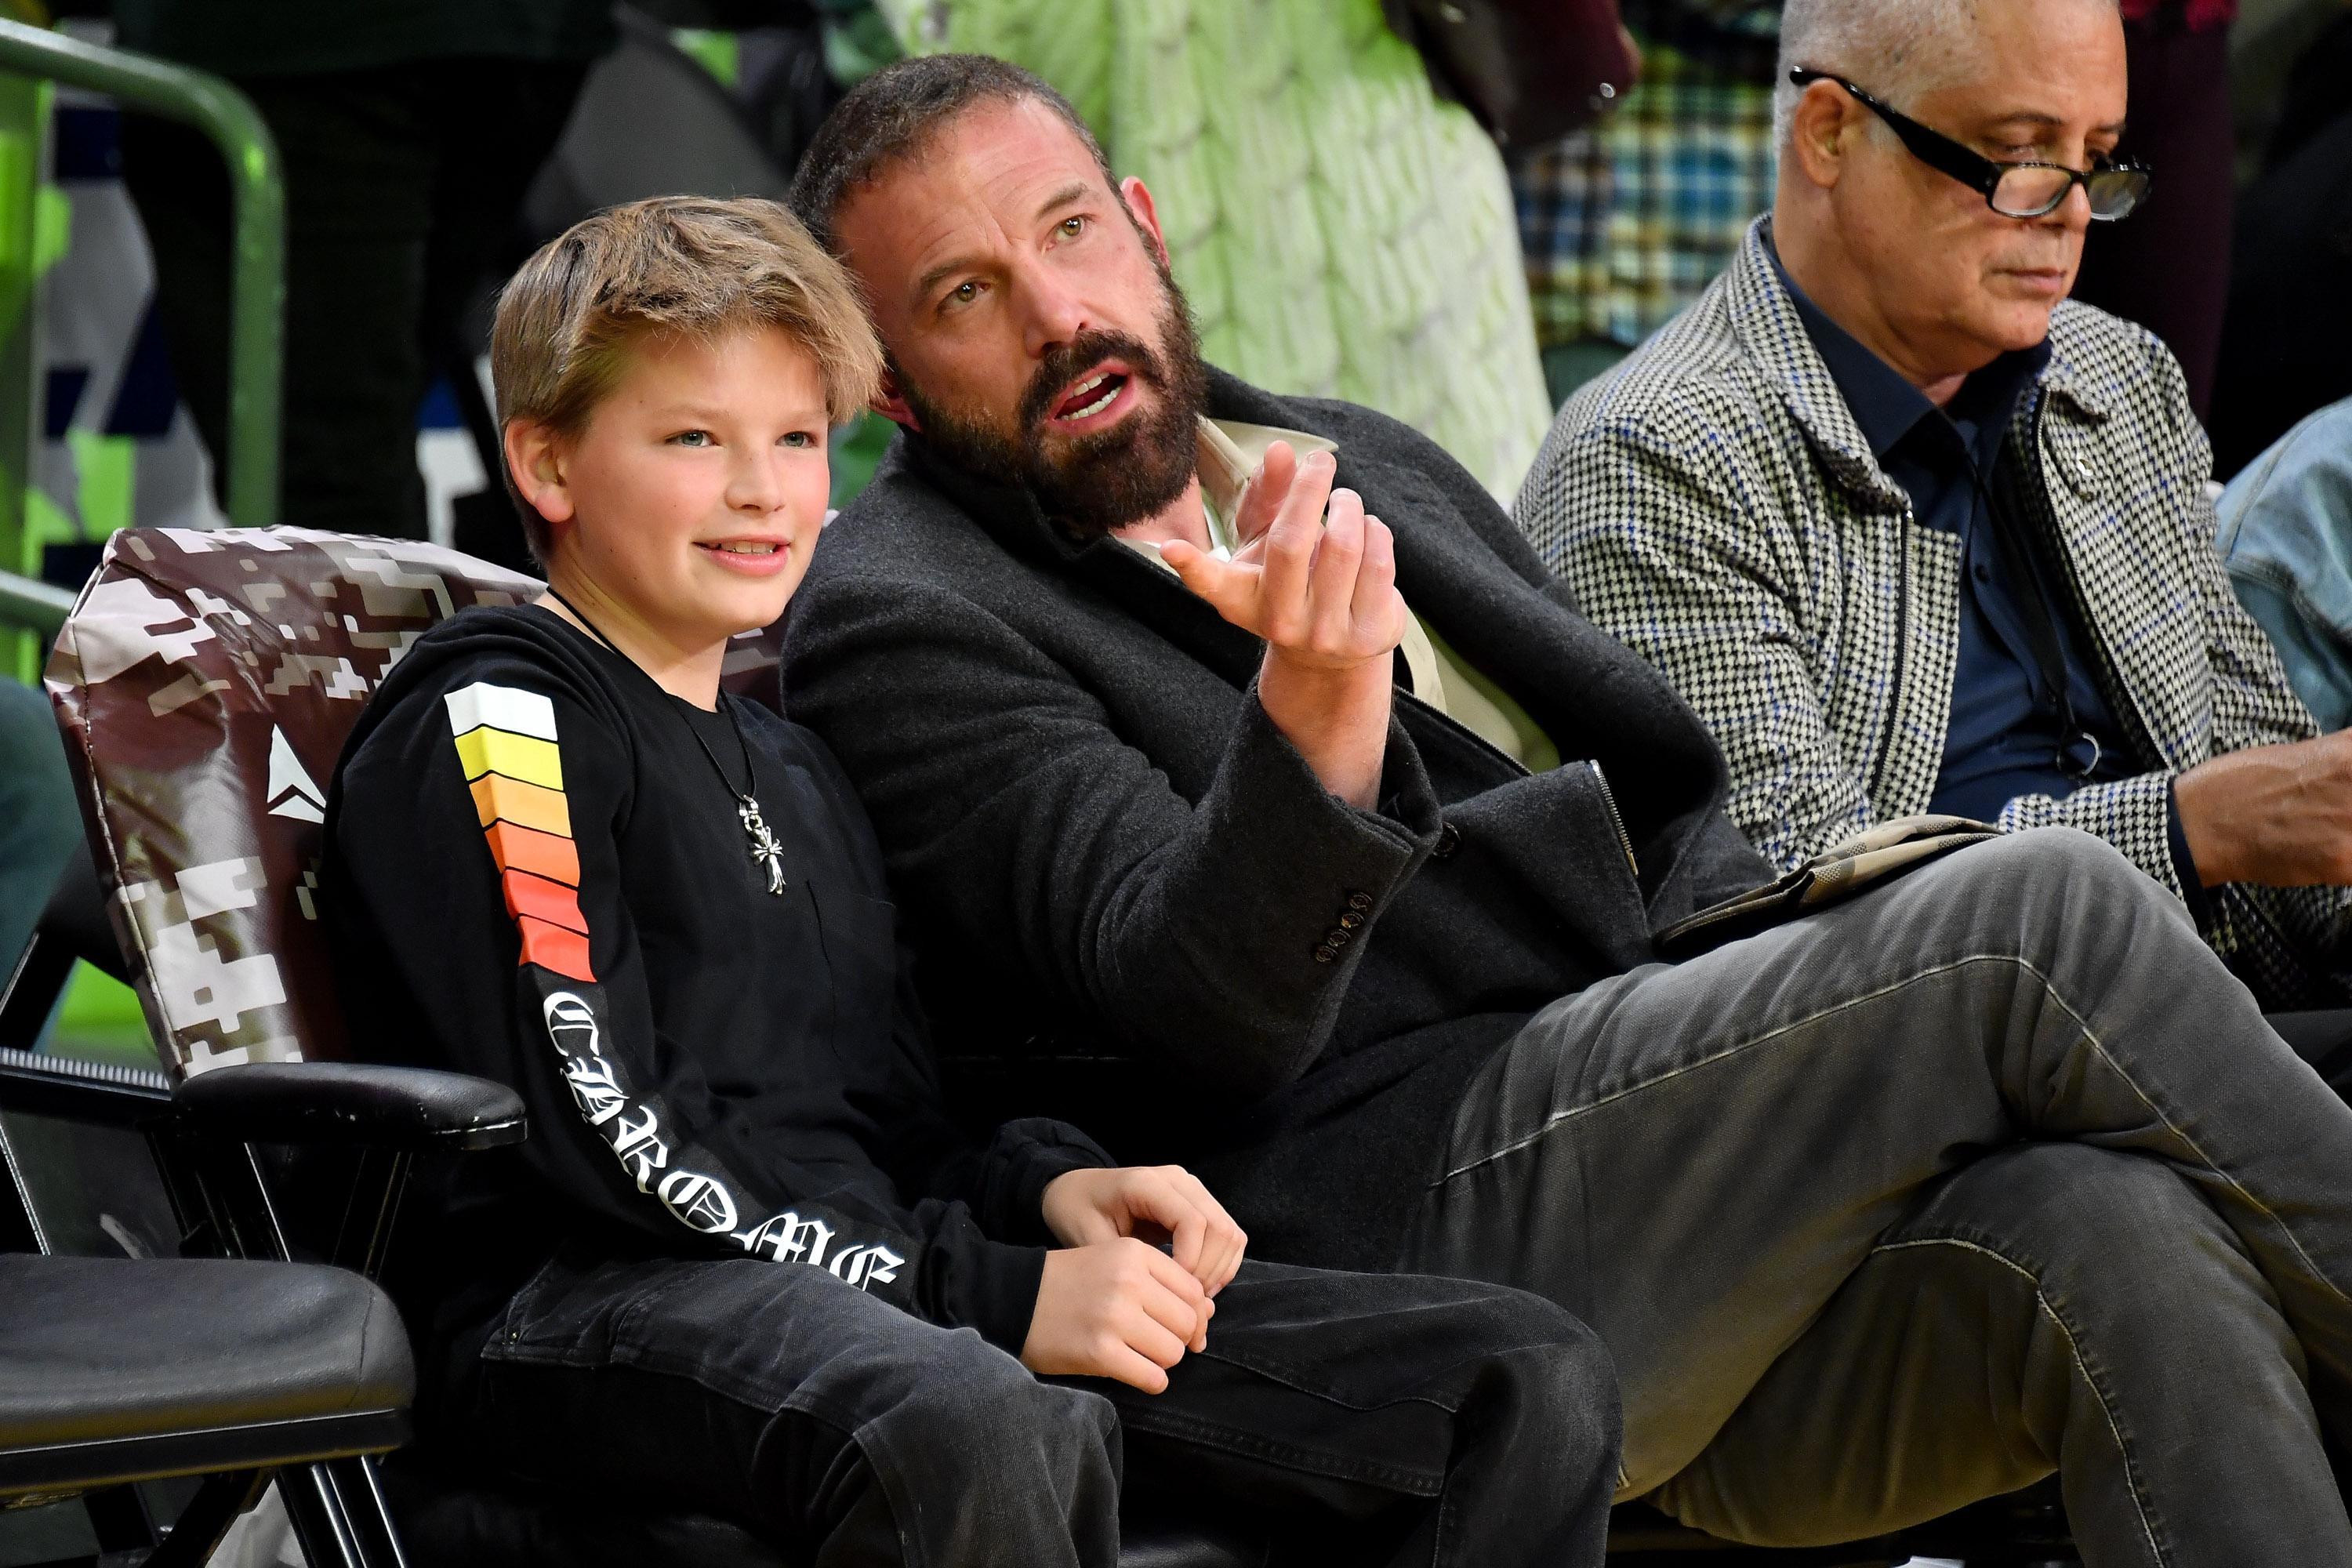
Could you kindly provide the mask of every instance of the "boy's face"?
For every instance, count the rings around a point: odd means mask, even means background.
[[[632,346],[624,374],[576,437],[551,452],[557,480],[538,508],[555,527],[551,568],[559,589],[572,575],[583,576],[682,651],[776,622],[803,576],[824,518],[830,489],[825,385],[814,357],[780,328],[756,328],[710,342],[667,334],[649,335]]]

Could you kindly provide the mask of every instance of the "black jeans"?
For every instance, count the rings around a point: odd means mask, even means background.
[[[513,224],[526,189],[559,137],[586,70],[580,63],[457,58],[341,73],[241,81],[274,133],[283,159],[288,208],[281,522],[320,529],[419,539],[425,532],[425,494],[415,459],[416,411],[435,375],[453,354],[459,318]],[[124,174],[155,251],[160,304],[176,380],[219,470],[226,424],[230,205],[220,156],[200,133],[172,122],[129,115],[124,125]]]
[[[1336,1540],[1377,1542],[1363,1560],[1406,1565],[1600,1564],[1618,1468],[1617,1393],[1606,1353],[1590,1331],[1549,1301],[1496,1287],[1441,1279],[1356,1276],[1251,1263],[1220,1296],[1205,1353],[1186,1355],[1159,1396],[1099,1379],[1039,1379],[973,1332],[924,1323],[814,1268],[746,1259],[700,1262],[562,1256],[513,1299],[442,1439],[522,1479],[734,1519],[818,1565],[1116,1565],[1121,1487],[1316,1525],[1325,1563]]]

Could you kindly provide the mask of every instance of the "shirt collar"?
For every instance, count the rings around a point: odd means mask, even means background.
[[[1215,553],[1225,557],[1237,543],[1232,533],[1232,521],[1244,487],[1275,440],[1287,441],[1300,458],[1316,451],[1336,453],[1338,444],[1323,437],[1294,429],[1200,416],[1197,420],[1197,471],[1204,504],[1205,520]],[[1160,564],[1158,543],[1115,535],[1120,542]]]
[[[1873,454],[1883,466],[1890,453],[1923,419],[1937,412],[1937,406],[1883,359],[1832,320],[1789,276],[1768,236],[1764,246],[1774,270]],[[2029,349],[2005,353],[1969,376],[1954,407],[1965,405],[1990,425],[2006,426],[2006,414],[2049,363],[2052,349],[2046,338]]]

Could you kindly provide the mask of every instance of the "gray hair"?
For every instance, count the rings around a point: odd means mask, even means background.
[[[1787,0],[1783,12],[1773,107],[1776,148],[1786,153],[1796,106],[1803,91],[1787,79],[1791,68],[1803,68],[1831,72],[1851,80],[1882,101],[1906,112],[1919,97],[1963,79],[1975,62],[1974,36],[1979,0]]]

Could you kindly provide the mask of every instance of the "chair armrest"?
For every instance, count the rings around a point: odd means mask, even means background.
[[[479,1150],[520,1142],[528,1133],[524,1105],[513,1089],[488,1080],[441,1070],[356,1063],[253,1063],[215,1068],[181,1082],[171,1096],[175,1121],[185,1130],[240,1142],[287,1144],[327,1144],[405,1152]]]

